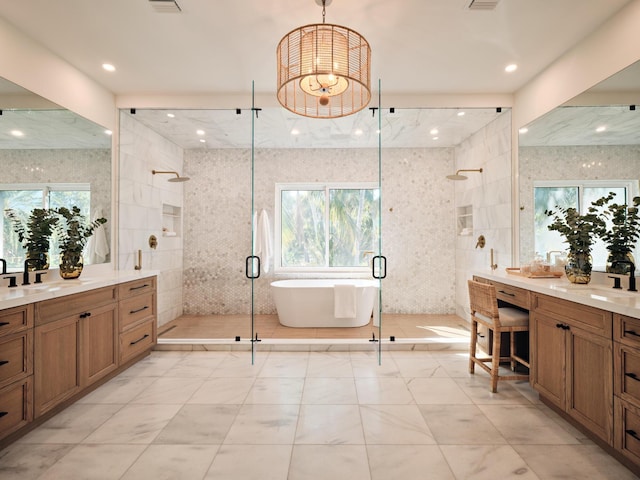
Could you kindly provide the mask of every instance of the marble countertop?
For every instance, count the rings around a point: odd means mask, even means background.
[[[603,274],[603,280],[611,283],[600,283],[594,282],[584,285],[570,283],[565,276],[558,278],[528,278],[520,275],[510,274],[503,270],[479,271],[473,273],[475,275],[506,284],[562,299],[625,315],[640,319],[640,292],[628,292],[628,277],[620,276],[623,289],[612,289],[613,280],[609,279]]]
[[[0,309],[10,308],[41,301],[82,292],[94,289],[144,278],[156,276],[158,272],[147,269],[147,271],[108,271],[84,272],[78,279],[66,280],[54,277],[50,280],[47,275],[43,276],[43,283],[33,284],[33,276],[31,285],[10,288],[6,286],[0,286]],[[57,274],[57,270],[52,270],[53,273]],[[20,274],[19,282],[22,274]]]

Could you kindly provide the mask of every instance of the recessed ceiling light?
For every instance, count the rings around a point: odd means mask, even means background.
[[[430,130],[430,134],[433,135],[437,135],[439,132],[437,128],[434,128]]]
[[[196,131],[197,135],[201,135],[199,136],[205,135],[205,131],[200,129]]]
[[[528,128],[527,127],[523,127],[519,129],[519,133],[524,134],[528,132]]]
[[[600,133],[606,131],[606,126],[600,126],[596,128],[596,132]]]
[[[24,133],[22,131],[18,130],[11,130],[10,134],[16,137],[20,137],[24,136]]]
[[[460,117],[465,115],[465,112],[463,111],[461,111],[457,113],[457,116],[461,116]]]
[[[167,117],[171,118],[175,118],[175,114],[171,113],[167,113]]]
[[[357,136],[361,136],[363,133],[362,129],[356,129],[354,132],[355,135]]]
[[[207,140],[203,139],[198,140],[202,143],[206,143],[206,141]]]
[[[510,64],[505,67],[505,72],[510,73],[511,73],[517,70],[518,66],[517,64]]]
[[[293,128],[290,133],[292,134],[290,135],[299,135],[300,131],[296,128]]]
[[[112,136],[113,132],[111,130],[107,129],[104,132],[105,134],[110,136],[111,134]]]
[[[106,71],[110,72],[114,72],[116,69],[114,65],[107,63],[103,63],[102,66],[102,68]]]

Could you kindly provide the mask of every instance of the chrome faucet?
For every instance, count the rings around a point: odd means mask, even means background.
[[[635,267],[634,262],[627,260],[620,260],[612,262],[612,267],[614,267],[619,264],[627,264],[630,266],[630,270],[629,275],[630,275],[629,282],[629,286],[628,291],[637,291],[636,286],[635,271]]]

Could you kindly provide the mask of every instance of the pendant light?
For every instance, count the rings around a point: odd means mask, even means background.
[[[285,35],[279,43],[277,49],[277,98],[283,107],[297,114],[314,118],[335,118],[350,115],[359,111],[366,107],[371,98],[370,79],[370,64],[371,52],[369,44],[360,34],[346,27],[325,23],[326,6],[332,0],[315,0],[322,8],[322,23],[299,27]]]

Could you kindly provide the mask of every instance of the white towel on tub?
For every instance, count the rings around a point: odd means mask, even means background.
[[[334,318],[356,318],[356,287],[352,284],[334,284]]]

